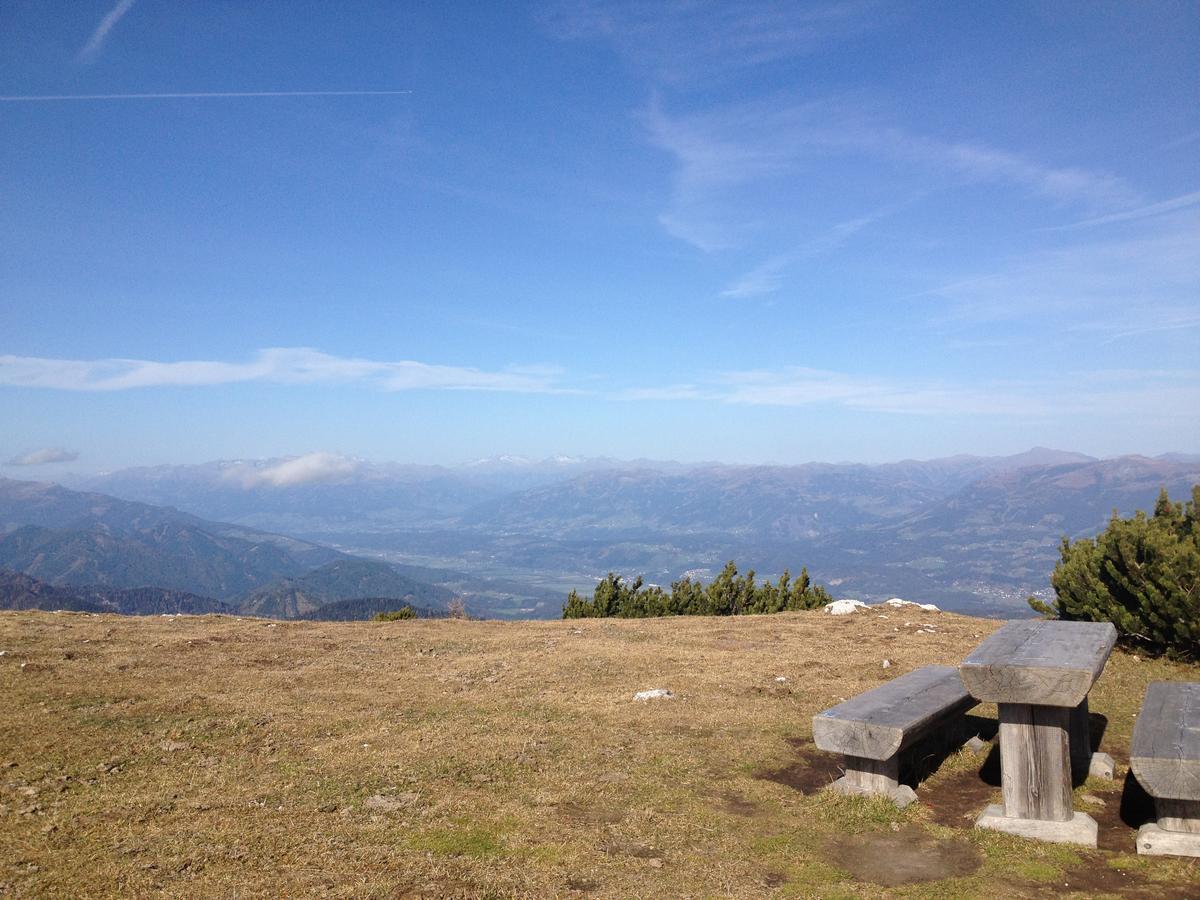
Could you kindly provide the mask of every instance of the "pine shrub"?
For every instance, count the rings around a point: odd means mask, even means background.
[[[1029,603],[1037,611],[1063,620],[1108,621],[1115,625],[1124,642],[1154,653],[1188,660],[1200,659],[1200,484],[1192,487],[1192,499],[1185,504],[1171,501],[1165,489],[1161,492],[1152,515],[1139,511],[1130,519],[1120,519],[1115,510],[1107,528],[1094,539],[1081,539],[1072,543],[1064,537],[1060,551],[1061,559],[1050,578],[1057,597],[1052,606],[1030,598]]]

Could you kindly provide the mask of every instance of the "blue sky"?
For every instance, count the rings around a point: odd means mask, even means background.
[[[1039,443],[1104,455],[1200,448],[1200,16],[1190,3],[512,3],[9,2],[0,9],[0,474],[39,477],[70,469],[328,452],[385,460],[451,463],[499,453],[796,462],[1011,453]]]

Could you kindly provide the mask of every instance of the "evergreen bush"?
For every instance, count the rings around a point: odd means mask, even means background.
[[[1200,659],[1200,484],[1192,487],[1192,499],[1185,504],[1171,501],[1164,488],[1150,517],[1140,510],[1130,519],[1120,519],[1115,510],[1107,528],[1096,539],[1081,539],[1072,543],[1064,537],[1060,551],[1061,559],[1050,578],[1057,597],[1052,606],[1030,598],[1029,603],[1038,612],[1065,620],[1113,622],[1124,641],[1148,651],[1183,659]]]
[[[643,580],[640,576],[631,583],[611,572],[597,584],[590,602],[572,590],[563,608],[563,619],[602,617],[641,618],[681,615],[729,615],[765,613],[818,608],[830,602],[831,598],[822,586],[812,586],[806,567],[802,568],[800,576],[793,581],[788,570],[775,582],[756,583],[753,569],[740,577],[734,561],[729,561],[714,581],[707,586],[688,577],[673,583],[669,594],[656,585],[643,587]]]

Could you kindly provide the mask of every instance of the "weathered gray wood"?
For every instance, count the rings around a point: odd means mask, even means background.
[[[1130,766],[1135,776],[1149,794],[1157,799],[1200,801],[1200,683],[1178,682],[1155,682],[1149,685],[1135,725],[1130,757]]]
[[[818,714],[813,719],[814,742],[820,749],[849,756],[880,760],[890,759],[947,718],[963,713],[978,703],[966,692],[955,666],[926,666],[908,673]]]
[[[982,642],[961,664],[960,671],[966,689],[979,700],[1000,703],[1036,704],[1045,706],[1076,707],[1085,699],[1093,683],[1102,671],[1115,643],[1116,631],[1112,623],[1096,623],[1028,620],[1009,623]]]
[[[1069,735],[1070,741],[1070,758],[1073,771],[1086,773],[1089,768],[1092,753],[1090,735],[1089,706],[1088,700],[1085,696],[1082,702],[1071,710]]]
[[[1070,820],[1073,815],[1070,771],[1068,730],[1071,710],[1063,707],[1002,703],[998,705],[1000,726],[999,732],[1002,791],[1004,814],[1009,817],[1062,822]]]
[[[899,786],[899,761],[897,755],[885,760],[879,760],[847,755],[845,759],[844,786],[852,792],[868,794],[890,794]]]
[[[1182,800],[1175,800],[1160,798],[1155,800],[1158,826],[1168,831],[1181,832],[1200,835],[1200,801]]]

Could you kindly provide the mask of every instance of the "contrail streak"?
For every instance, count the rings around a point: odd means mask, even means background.
[[[98,94],[76,95],[28,95],[0,96],[0,102],[42,102],[87,101],[148,100],[170,99],[296,97],[384,96],[412,94],[412,90],[352,90],[348,91],[259,91],[237,92],[187,92],[165,93]]]

